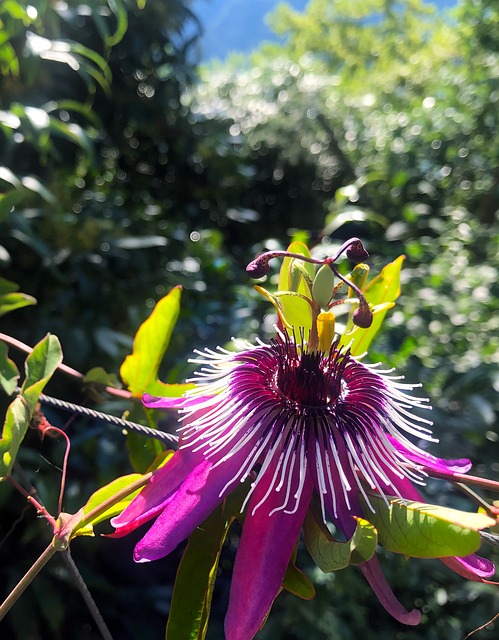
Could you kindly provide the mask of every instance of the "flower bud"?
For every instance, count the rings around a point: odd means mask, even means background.
[[[257,279],[263,277],[268,274],[270,269],[269,262],[272,256],[273,255],[261,255],[247,265],[246,270],[247,272],[252,278]]]
[[[327,307],[327,306],[333,295],[334,285],[334,275],[329,265],[325,264],[317,272],[314,279],[312,289],[312,295],[315,302],[321,307]]]
[[[369,255],[360,239],[354,239],[352,243],[347,247],[346,252],[347,258],[351,261],[356,264],[363,262]]]
[[[369,308],[368,304],[363,304],[361,303],[354,313],[352,318],[355,325],[361,328],[367,329],[371,326],[373,319],[373,315]]]

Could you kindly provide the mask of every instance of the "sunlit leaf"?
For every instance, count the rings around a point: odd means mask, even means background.
[[[292,285],[293,276],[292,269],[292,263],[297,259],[293,258],[284,258],[279,274],[278,291],[288,291],[293,290]],[[310,257],[310,253],[307,246],[301,242],[297,241],[291,243],[287,248],[288,252]],[[315,270],[313,265],[307,262],[303,262],[303,265],[312,281],[315,275]],[[308,293],[308,289],[303,287],[297,290],[299,293]]]
[[[17,382],[19,378],[19,372],[15,364],[8,356],[8,347],[4,342],[0,341],[0,384],[4,390],[8,395],[12,395],[17,385]]]
[[[399,256],[396,260],[386,265],[378,275],[369,282],[363,292],[368,302],[372,307],[373,315],[373,321],[370,327],[366,329],[361,328],[354,325],[351,313],[341,340],[341,345],[351,344],[351,354],[356,355],[364,354],[380,329],[387,310],[391,307],[400,294],[400,273],[405,256]]]
[[[279,298],[279,303],[287,323],[296,329],[303,328],[307,337],[312,325],[312,318],[310,306],[306,301],[299,297],[287,295],[281,295]],[[295,292],[310,298],[311,293],[300,270],[296,268],[297,259],[291,258],[284,258],[279,275],[278,292]],[[310,257],[309,251],[305,244],[301,242],[293,242],[288,246],[287,251]],[[301,267],[308,276],[309,280],[313,281],[315,274],[315,269],[313,265],[307,262],[301,262]]]
[[[122,1],[120,0],[107,0],[109,6],[116,18],[116,31],[105,39],[107,46],[112,47],[119,43],[122,39],[126,32],[128,27],[128,20],[127,11]]]
[[[0,296],[0,317],[16,309],[22,308],[27,306],[34,305],[37,303],[36,299],[29,295],[22,293],[17,292],[13,293],[8,293]]]
[[[378,531],[379,541],[387,550],[413,557],[432,558],[455,556],[465,556],[475,552],[480,546],[479,530],[495,525],[495,520],[486,514],[466,512],[445,507],[413,501],[397,499],[390,499],[390,508],[381,497],[368,497],[375,511],[374,515],[366,505],[364,509],[365,515]]]
[[[51,118],[50,127],[51,132],[72,142],[85,151],[88,157],[93,157],[93,142],[88,133],[88,132],[79,125],[75,123],[63,123],[55,118]]]
[[[157,303],[148,319],[139,328],[134,339],[132,355],[127,356],[120,369],[121,377],[134,396],[140,397],[154,387],[158,379],[158,371],[165,352],[169,344],[173,329],[179,315],[180,307],[181,287],[177,286],[170,291],[168,295],[163,298]],[[166,395],[176,396],[178,391],[175,385],[171,393]],[[167,388],[163,388],[164,393]]]
[[[108,500],[117,494],[117,492],[127,488],[133,483],[143,476],[138,473],[133,473],[115,479],[108,484],[94,492],[82,508],[82,514],[87,515]],[[140,489],[136,489],[111,507],[93,519],[89,524],[94,525],[111,518],[122,512],[135,496],[139,493]]]
[[[0,479],[3,479],[10,471],[14,462],[21,443],[29,426],[30,416],[28,408],[26,404],[20,396],[17,396],[12,403],[8,407],[0,441]]]
[[[344,193],[344,189],[338,189],[335,194],[336,207],[341,206],[342,212],[334,211],[326,216],[325,223],[326,225],[323,233],[328,235],[332,234],[344,225],[353,222],[359,223],[374,222],[384,228],[388,227],[388,219],[384,216],[378,214],[368,209],[362,209],[346,206],[342,206],[348,201],[349,197],[347,193]]]
[[[345,542],[335,540],[323,522],[310,511],[304,522],[304,537],[306,546],[315,563],[323,572],[331,572],[341,570],[352,564],[357,564],[369,560],[374,554],[377,543],[377,533],[373,525],[361,518],[357,518],[357,527],[351,539]]]
[[[30,191],[34,192],[48,203],[53,205],[56,201],[54,194],[47,189],[39,179],[33,176],[25,176],[21,178],[21,182],[24,187]]]
[[[17,189],[22,188],[22,184],[18,178],[9,168],[4,166],[0,166],[0,181],[6,182]]]
[[[62,352],[60,343],[57,337],[48,333],[45,338],[36,345],[26,360],[25,367],[26,376],[21,389],[21,393],[28,405],[31,416],[34,412],[39,396],[45,386],[62,361]]]

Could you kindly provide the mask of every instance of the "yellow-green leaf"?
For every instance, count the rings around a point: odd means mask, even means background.
[[[282,586],[284,589],[305,600],[309,600],[315,597],[315,588],[307,577],[301,570],[297,568],[292,559],[288,565],[283,581]]]
[[[373,321],[370,327],[366,329],[354,325],[351,313],[341,340],[341,346],[351,345],[351,355],[360,355],[367,351],[372,341],[380,329],[387,310],[393,306],[394,302],[400,294],[400,273],[405,256],[402,255],[392,262],[385,266],[379,274],[369,282],[363,292],[373,312]]]
[[[19,376],[19,372],[15,364],[8,356],[8,349],[6,344],[0,341],[0,384],[8,395],[12,395],[16,387]]]
[[[181,287],[177,286],[156,304],[150,316],[139,328],[134,340],[132,354],[127,356],[120,369],[121,377],[134,396],[140,397],[146,392],[150,392],[157,383],[159,368],[165,352],[169,344],[173,329],[177,320],[180,309]],[[162,393],[173,396],[177,395],[177,389],[173,388],[171,394]]]
[[[39,397],[45,386],[62,361],[62,351],[60,343],[57,337],[48,333],[47,336],[36,345],[26,360],[25,366],[26,376],[21,389],[21,394],[25,399],[28,404],[30,412],[30,418],[33,414]]]
[[[345,542],[334,540],[325,524],[310,511],[306,517],[304,525],[304,537],[306,546],[315,563],[323,572],[331,572],[341,570],[352,564],[357,564],[367,561],[374,555],[377,543],[377,535],[376,530],[372,524],[361,518],[357,518],[357,527],[351,539]]]
[[[21,397],[17,396],[12,403],[8,407],[0,441],[0,478],[3,479],[10,471],[14,462],[20,445],[28,429],[30,417],[28,407]]]
[[[410,556],[424,558],[434,558],[454,556],[465,556],[475,552],[480,546],[479,530],[495,525],[495,520],[486,514],[466,512],[450,508],[413,501],[390,498],[390,508],[381,497],[372,496],[368,497],[375,510],[374,514],[366,505],[364,509],[365,515],[378,531],[379,541],[387,550]]]

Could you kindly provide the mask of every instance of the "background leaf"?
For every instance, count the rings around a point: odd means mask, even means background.
[[[23,293],[18,293],[18,285],[10,281],[0,277],[0,316],[4,315],[15,309],[36,304],[36,301],[33,297]]]

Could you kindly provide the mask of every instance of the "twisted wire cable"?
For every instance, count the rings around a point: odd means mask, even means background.
[[[136,423],[108,414],[49,396],[40,393],[39,401],[48,405],[68,411],[94,419],[103,421],[123,428],[132,431],[169,443],[178,443],[178,436]]]

